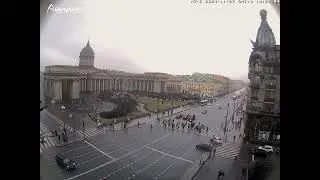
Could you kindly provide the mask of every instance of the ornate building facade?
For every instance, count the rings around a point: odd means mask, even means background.
[[[250,80],[249,102],[247,106],[247,118],[245,130],[246,137],[252,142],[259,142],[280,143],[280,45],[276,45],[275,38],[273,33],[267,21],[267,12],[261,9],[260,13],[261,19],[261,23],[257,33],[256,42],[252,42],[253,46],[253,50],[249,59],[249,70],[248,77]]]
[[[82,93],[92,92],[115,91],[135,92],[156,93],[165,93],[169,91],[180,91],[178,83],[172,79],[175,79],[170,75],[162,73],[152,73],[136,74],[120,71],[106,70],[95,68],[94,63],[95,54],[88,41],[87,45],[81,50],[79,58],[79,66],[66,66],[62,65],[46,66],[44,74],[44,82],[43,87],[44,91],[44,95],[47,100],[53,100],[57,101],[75,99],[79,99]]]
[[[189,81],[186,81],[182,82],[182,85],[184,93],[187,93],[199,95],[199,96],[204,97],[211,98],[223,92],[223,84],[218,82],[212,83],[214,82],[203,82]]]

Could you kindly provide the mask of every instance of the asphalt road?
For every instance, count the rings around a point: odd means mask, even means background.
[[[196,107],[192,108],[188,113],[196,115],[196,123],[203,123],[209,127],[208,132],[204,131],[200,132],[179,128],[165,128],[156,120],[149,121],[155,125],[151,128],[149,124],[145,124],[124,130],[111,132],[95,133],[86,140],[61,147],[51,147],[42,153],[41,163],[41,175],[43,179],[53,180],[60,179],[125,179],[176,179],[188,171],[194,163],[198,163],[201,157],[201,153],[195,149],[195,145],[201,143],[208,143],[213,134],[223,137],[223,132],[220,125],[225,122],[226,109],[219,109],[220,104],[225,107],[228,101],[230,103],[229,110],[229,118],[233,111],[233,100],[229,99],[233,96],[229,94],[229,98],[220,98],[216,103],[212,103],[210,107]],[[242,130],[232,129],[230,125],[230,135],[226,141],[221,146],[217,147],[216,158],[221,160],[215,161],[219,164],[232,161],[235,156],[239,155],[241,138],[237,138],[233,143],[233,135],[238,134]],[[71,172],[67,172],[57,166],[54,157],[59,152],[65,152],[69,157],[77,162],[78,166],[77,170]],[[45,112],[40,117],[41,122],[46,126],[40,125],[42,130],[56,127],[60,127],[62,122]],[[201,113],[204,108],[208,109],[208,113],[204,115]],[[68,129],[72,130],[72,124],[69,124]]]
[[[109,132],[105,134],[89,138],[87,141],[83,141],[65,146],[60,148],[53,148],[43,153],[41,161],[41,175],[43,179],[53,180],[60,179],[98,179],[165,179],[176,179],[184,174],[194,163],[198,163],[202,153],[195,149],[195,144],[202,143],[209,141],[205,137],[173,131],[158,126],[151,128],[146,124],[138,127],[134,127],[127,130],[121,131]],[[72,172],[67,172],[57,166],[54,157],[57,152],[62,152],[66,153],[68,157],[74,160],[78,165],[78,169]]]

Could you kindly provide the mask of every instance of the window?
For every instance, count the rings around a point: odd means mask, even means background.
[[[254,84],[260,84],[260,78],[256,76],[255,78],[254,76]]]
[[[265,97],[268,98],[275,98],[275,92],[273,91],[265,91]]]
[[[255,71],[261,71],[261,67],[262,68],[259,62],[258,61],[255,65]]]
[[[271,112],[269,113],[274,112],[274,105],[272,104],[264,104],[263,108],[265,112]]]
[[[270,71],[269,66],[265,66],[264,68],[264,72],[269,73]]]
[[[251,96],[254,97],[258,97],[258,90],[252,90]]]
[[[274,67],[272,65],[270,68],[270,73],[274,73]]]

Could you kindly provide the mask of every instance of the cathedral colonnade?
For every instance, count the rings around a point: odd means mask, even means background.
[[[105,78],[95,77],[86,78],[88,77],[74,78],[73,79],[67,78],[54,78],[54,75],[53,78],[45,77],[44,82],[44,87],[45,97],[51,100],[59,101],[65,99],[78,99],[81,92],[92,92],[115,91],[131,91],[146,92],[157,93],[166,92],[163,86],[164,82],[159,79],[154,80],[152,79],[135,78],[127,77],[109,77]]]

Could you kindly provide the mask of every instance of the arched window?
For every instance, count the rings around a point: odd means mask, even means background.
[[[256,76],[255,78],[254,76],[254,83],[256,84],[260,84],[260,78]]]

